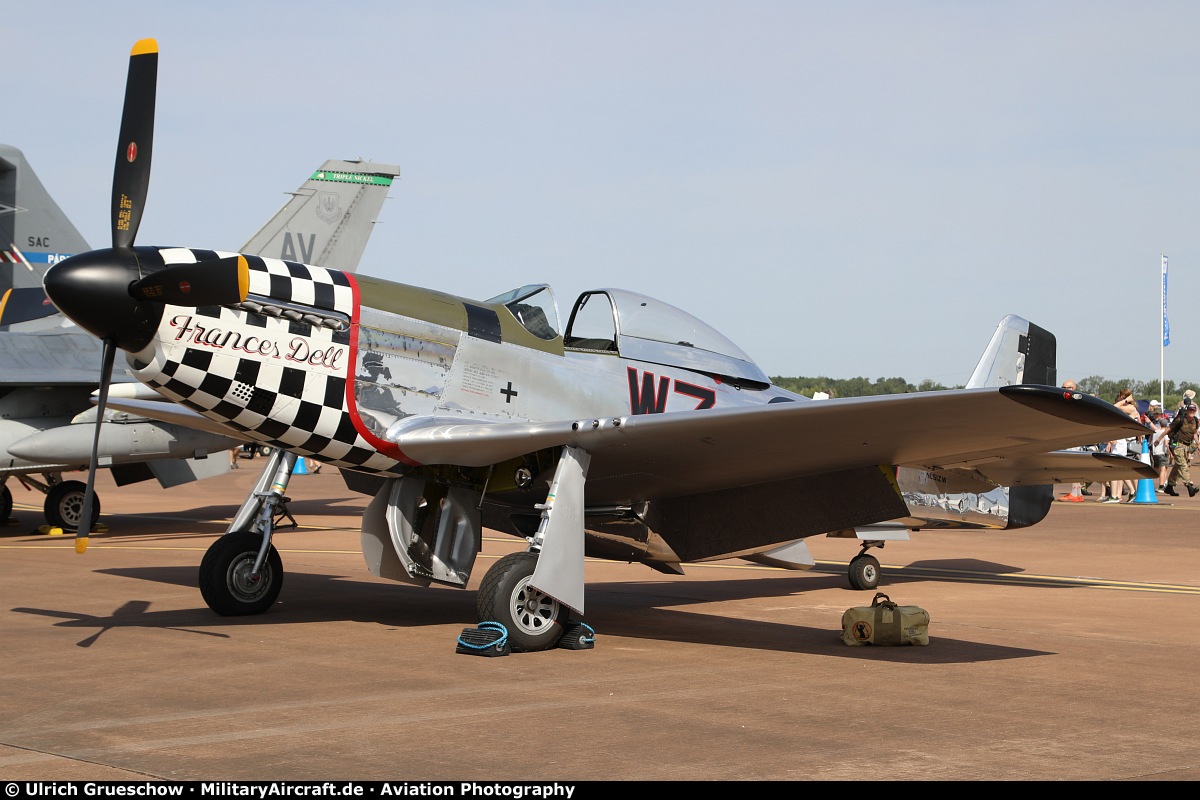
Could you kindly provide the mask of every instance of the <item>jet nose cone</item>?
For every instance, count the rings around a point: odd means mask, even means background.
[[[50,268],[43,279],[46,293],[58,308],[81,327],[100,338],[112,341],[121,348],[134,353],[148,344],[161,318],[163,306],[159,304],[140,302],[129,294],[129,285],[140,277],[134,250],[109,249],[94,251],[70,257]]]

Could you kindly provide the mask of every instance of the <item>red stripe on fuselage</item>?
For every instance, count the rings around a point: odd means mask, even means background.
[[[415,461],[404,454],[396,444],[381,439],[369,430],[362,420],[357,408],[355,394],[358,344],[360,325],[360,290],[354,275],[350,273],[344,273],[349,282],[353,296],[353,308],[351,316],[351,331],[349,347],[349,361],[347,367],[346,390],[346,402],[351,420],[357,432],[373,447],[382,454],[404,464],[412,466],[420,466],[420,462]]]

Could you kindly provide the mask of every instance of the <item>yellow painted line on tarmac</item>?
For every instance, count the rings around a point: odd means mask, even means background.
[[[1098,578],[1044,575],[1028,573],[992,573],[973,570],[957,570],[926,567],[908,567],[897,565],[880,565],[886,574],[901,577],[944,579],[960,582],[989,583],[1065,588],[1097,588],[1124,591],[1194,595],[1200,595],[1200,586],[1132,581]],[[819,571],[835,573],[843,572],[847,566],[846,562],[817,561]]]
[[[886,574],[891,576],[953,580],[958,582],[991,583],[1066,588],[1098,588],[1122,591],[1200,595],[1200,586],[1115,580],[1111,579],[1044,575],[1025,573],[994,573],[971,570],[957,570],[926,567],[908,567],[900,565],[880,565]],[[721,569],[746,571],[791,572],[795,571],[767,565],[712,563],[685,564],[686,569]],[[819,560],[811,571],[834,574],[844,574],[849,562]]]

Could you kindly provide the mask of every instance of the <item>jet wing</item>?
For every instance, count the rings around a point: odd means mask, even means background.
[[[587,477],[589,502],[621,502],[698,493],[872,465],[972,469],[1086,444],[1144,434],[1150,431],[1103,400],[1046,386],[1017,385],[899,395],[776,403],[761,406],[556,422],[485,422],[462,418],[410,417],[392,426],[387,435],[406,456],[419,463],[485,466],[543,448],[570,445],[583,448],[592,455]]]
[[[979,466],[977,471],[993,482],[1007,486],[1061,484],[1110,481],[1123,479],[1136,480],[1143,478],[1158,479],[1158,469],[1137,459],[1105,452],[1087,452],[1059,451],[1045,454],[1012,457]]]
[[[0,386],[7,389],[22,386],[45,387],[72,386],[99,386],[102,361],[100,341],[88,333],[73,328],[54,333],[46,332],[41,333],[6,331],[3,336],[3,345],[0,349]],[[125,370],[117,368],[111,377],[114,383],[130,382],[136,380]]]

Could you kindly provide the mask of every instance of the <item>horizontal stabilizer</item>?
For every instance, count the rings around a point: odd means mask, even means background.
[[[150,469],[163,489],[227,473],[230,469],[229,459],[220,454],[204,458],[174,459],[147,462]]]
[[[1066,484],[1120,480],[1157,479],[1158,469],[1135,458],[1101,452],[1058,451],[1049,453],[1006,458],[976,467],[976,471],[992,482],[1008,486]]]

